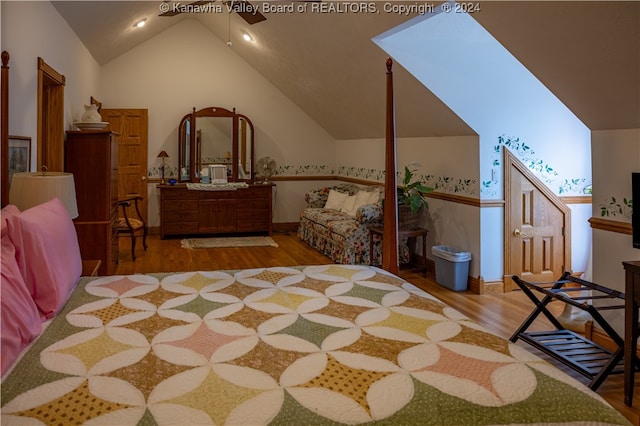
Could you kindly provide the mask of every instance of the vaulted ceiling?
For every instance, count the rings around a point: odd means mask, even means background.
[[[328,12],[313,12],[314,2],[272,0],[269,4],[293,5],[294,11],[306,3],[306,13],[265,13],[266,21],[249,25],[235,13],[229,16],[225,5],[222,13],[184,13],[171,17],[158,17],[165,3],[158,1],[52,1],[55,7],[100,64],[104,64],[184,19],[196,19],[224,43],[231,39],[234,51],[270,81],[337,139],[380,138],[384,135],[384,82],[386,54],[372,42],[371,38],[416,16],[385,11],[385,5],[419,4],[415,2],[374,2],[379,13],[344,11],[356,3],[334,2]],[[482,1],[473,16],[483,26],[569,107],[591,129],[640,128],[640,1],[538,1],[534,2]],[[397,133],[399,137],[470,135],[475,133],[445,105],[400,66],[395,66]],[[256,39],[252,44],[241,40],[241,31],[247,32]],[[147,26],[134,30],[133,23],[147,17]],[[261,11],[264,3],[253,1]]]

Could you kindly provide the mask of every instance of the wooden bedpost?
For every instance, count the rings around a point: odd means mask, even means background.
[[[386,76],[386,137],[385,178],[384,225],[382,255],[382,268],[394,274],[399,274],[398,245],[397,202],[396,159],[396,144],[393,84],[392,61],[389,57],[386,62],[387,71]]]
[[[9,68],[8,64],[10,56],[7,51],[2,51],[1,56],[2,65],[1,68],[1,88],[0,111],[0,142],[1,150],[0,155],[1,159],[1,207],[6,206],[9,202],[9,169],[8,146],[8,120]]]

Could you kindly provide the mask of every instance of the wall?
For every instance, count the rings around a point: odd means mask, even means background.
[[[235,110],[251,118],[255,131],[255,160],[265,156],[271,156],[283,170],[287,165],[318,164],[332,168],[335,160],[335,141],[330,135],[222,42],[196,20],[186,19],[103,66],[100,72],[99,97],[105,108],[147,108],[149,112],[149,140],[148,157],[150,169],[159,165],[158,152],[165,150],[169,155],[166,167],[171,168],[177,166],[177,129],[180,119],[194,107],[199,109],[213,105]],[[274,214],[274,222],[299,221],[299,212],[303,206],[305,189],[315,186],[313,182],[303,185],[291,182],[279,182]],[[158,193],[152,183],[149,187],[149,226],[159,226]],[[291,204],[287,203],[288,196],[298,197],[301,201]]]
[[[631,222],[631,209],[625,206],[624,199],[631,199],[631,172],[640,172],[640,129],[630,129],[626,130],[605,130],[592,132],[593,174],[593,217],[627,223]],[[640,250],[632,248],[632,236],[600,229],[593,229],[593,281],[610,288],[623,291],[625,286],[624,270],[621,261],[640,260]],[[623,311],[618,312],[607,312],[603,314],[621,334],[623,329]],[[640,205],[640,200],[633,200],[636,206]]]
[[[37,140],[37,58],[42,57],[44,61],[65,77],[64,111],[66,129],[73,129],[72,123],[78,120],[84,111],[84,105],[90,103],[90,97],[98,94],[98,83],[99,65],[50,3],[38,1],[2,1],[0,5],[2,9],[1,24],[1,50],[7,50],[10,55],[9,114],[9,134],[31,137],[32,143],[31,167],[33,171],[36,166]]]
[[[476,178],[480,193],[475,196],[484,201],[503,200],[502,151],[508,148],[557,195],[581,195],[591,182],[590,143],[589,129],[565,106],[521,63],[470,15],[465,13],[441,13],[437,7],[434,12],[419,16],[376,37],[375,42],[428,88],[479,135],[478,152],[474,157],[478,162]],[[481,256],[476,256],[481,274],[486,281],[501,281],[504,272],[503,259],[503,238],[504,215],[502,208],[482,208],[478,214],[480,225],[474,238],[482,241]],[[578,240],[585,240],[590,231],[586,222],[572,221],[572,235],[578,236]],[[584,268],[588,259],[573,255],[571,267]]]
[[[398,181],[400,185],[404,171],[404,166],[408,165],[416,171],[416,177],[426,185],[442,193],[474,198],[479,196],[478,178],[479,174],[478,145],[478,138],[474,136],[453,137],[400,138],[396,142]],[[435,199],[428,199],[429,208],[420,220],[421,225],[430,230],[427,240],[427,246],[446,245],[471,252],[470,275],[476,277],[480,274],[479,263],[474,261],[480,257],[479,208],[459,203]],[[385,139],[367,139],[365,140],[338,140],[336,151],[336,168],[339,175],[384,183],[385,153]],[[430,249],[427,254],[428,258],[433,258]]]

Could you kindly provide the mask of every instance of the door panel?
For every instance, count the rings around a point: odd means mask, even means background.
[[[512,167],[511,172],[512,187],[512,199],[521,201],[520,208],[515,207],[512,211],[512,237],[515,254],[512,258],[513,262],[512,269],[526,281],[551,281],[560,276],[563,271],[564,259],[562,234],[563,222],[562,213],[556,209],[550,201],[521,173],[516,169]]]
[[[505,208],[505,291],[513,288],[511,275],[518,275],[526,281],[538,282],[555,281],[570,265],[570,209],[538,179],[516,158],[505,149],[505,198],[507,202]]]
[[[112,130],[120,133],[119,142],[119,173],[118,177],[119,183],[119,198],[141,195],[144,199],[139,203],[141,212],[146,222],[148,213],[147,202],[147,171],[148,139],[148,111],[144,109],[100,109],[103,120],[109,122]]]

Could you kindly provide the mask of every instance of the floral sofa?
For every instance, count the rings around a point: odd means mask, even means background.
[[[367,226],[382,226],[383,218],[381,197],[384,195],[380,186],[367,186],[363,187],[353,184],[346,183],[328,187],[324,187],[312,190],[305,194],[305,200],[307,207],[301,211],[298,233],[299,238],[337,263],[344,264],[370,264],[379,265],[381,261],[381,242],[378,238],[374,242],[374,261],[370,263],[370,234]],[[361,191],[379,192],[379,200],[372,204],[366,204],[359,207],[351,214],[337,208],[325,208],[330,194],[332,190],[351,196],[355,196]],[[400,263],[406,263],[409,258],[409,252],[406,240],[400,243]]]

